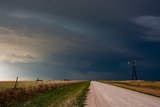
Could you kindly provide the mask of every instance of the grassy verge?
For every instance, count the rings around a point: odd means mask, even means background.
[[[105,83],[112,85],[113,85],[124,88],[136,91],[147,94],[152,95],[158,97],[160,97],[160,82],[158,81],[99,81]]]
[[[89,90],[90,82],[86,82],[86,83],[83,87],[80,94],[78,96],[76,100],[75,105],[78,105],[78,107],[82,107],[85,106],[85,102],[87,97],[87,93]]]
[[[6,90],[0,91],[0,106],[3,105],[11,105],[16,103],[20,101],[22,102],[28,100],[28,98],[35,96],[37,96],[47,91],[53,90],[68,86],[74,84],[82,82],[83,81],[65,81],[67,82],[51,83],[50,82],[44,83],[44,82],[40,84],[35,85],[37,86],[33,85],[34,86],[30,85],[28,88],[24,86],[25,87],[17,87],[15,90],[13,87],[5,89]]]
[[[67,85],[54,89],[46,91],[36,96],[32,96],[28,97],[25,101],[19,101],[11,105],[8,106],[13,107],[43,107],[49,107],[47,106],[54,107],[70,107],[74,106],[83,107],[84,105],[86,94],[86,93],[88,90],[89,84],[90,82],[88,81],[86,82],[81,82]]]

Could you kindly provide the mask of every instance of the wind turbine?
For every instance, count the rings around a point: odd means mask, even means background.
[[[131,65],[132,69],[132,78],[130,79],[135,80],[137,80],[137,75],[135,65],[135,61],[134,60],[127,63],[130,65]]]

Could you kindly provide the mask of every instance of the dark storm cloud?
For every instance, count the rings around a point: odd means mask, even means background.
[[[159,0],[94,0],[0,0],[0,43],[1,51],[0,55],[15,56],[19,56],[15,62],[16,63],[22,62],[29,63],[31,60],[25,60],[26,56],[33,56],[32,60],[35,60],[36,64],[30,68],[30,71],[36,72],[40,72],[43,74],[42,68],[49,73],[52,74],[52,72],[60,78],[65,78],[65,76],[69,78],[77,78],[76,75],[80,75],[80,78],[84,77],[88,78],[92,73],[93,79],[100,79],[99,76],[106,75],[110,76],[103,76],[103,78],[116,79],[129,79],[128,74],[129,66],[125,63],[131,59],[136,59],[142,66],[142,61],[144,66],[139,69],[147,71],[145,70],[144,65],[146,65],[150,68],[155,67],[154,72],[158,72],[159,68],[154,66],[158,63],[159,58],[157,50],[159,46],[160,36],[160,26],[159,22],[160,10],[159,6],[160,2]],[[20,67],[28,68],[27,65],[19,64]],[[61,77],[60,75],[66,72],[68,73]],[[146,79],[148,78],[147,74],[142,78]],[[5,51],[2,47],[6,47]],[[6,56],[6,60],[10,59]],[[20,61],[21,57],[24,61]],[[47,69],[45,65],[49,66]],[[159,77],[155,77],[156,80]]]
[[[145,31],[146,35],[143,35],[143,39],[144,38],[150,41],[154,41],[157,42],[155,41],[159,42],[160,40],[160,17],[152,16],[140,16],[142,17],[138,17],[133,21],[136,23],[149,29]]]

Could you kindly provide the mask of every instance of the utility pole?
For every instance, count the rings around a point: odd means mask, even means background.
[[[132,75],[131,79],[133,80],[137,80],[138,78],[137,79],[137,74],[135,66],[135,61],[134,60],[127,63],[130,64],[132,68]]]

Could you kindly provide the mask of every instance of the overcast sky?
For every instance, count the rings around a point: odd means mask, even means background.
[[[52,79],[54,78],[59,79],[131,79],[131,67],[126,63],[129,61],[134,59],[136,62],[136,67],[139,79],[152,80],[160,80],[160,26],[160,0],[0,0],[0,80],[13,80],[18,76],[22,79],[35,79],[38,77],[42,79]]]

